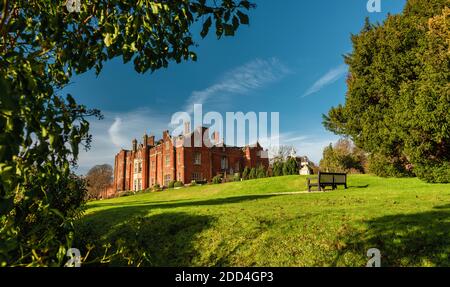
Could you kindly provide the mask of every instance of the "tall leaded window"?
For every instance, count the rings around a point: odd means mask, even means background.
[[[193,172],[192,175],[192,180],[195,181],[201,181],[203,180],[202,173],[198,172]]]
[[[221,169],[224,170],[228,169],[228,158],[226,157],[222,157],[221,162]]]
[[[194,155],[194,164],[197,165],[201,165],[201,153],[199,152],[195,152]]]
[[[169,167],[170,165],[170,155],[166,155],[165,158],[165,163],[166,167]]]

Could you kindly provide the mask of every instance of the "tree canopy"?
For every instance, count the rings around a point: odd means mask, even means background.
[[[249,24],[249,18],[245,12],[255,6],[248,1],[222,0],[217,1],[195,0],[129,0],[101,0],[81,1],[80,12],[69,12],[66,6],[66,0],[5,0],[0,2],[0,132],[0,265],[61,265],[73,238],[72,225],[86,192],[85,186],[72,173],[72,168],[76,163],[80,145],[89,149],[90,140],[88,116],[101,117],[100,112],[78,104],[71,95],[61,95],[61,89],[68,84],[73,74],[80,74],[94,68],[99,75],[105,62],[120,56],[125,63],[132,62],[137,72],[153,71],[168,66],[169,62],[196,60],[195,45],[191,31],[196,23],[202,28],[200,34],[205,37],[212,26],[217,37],[232,36],[241,24]]]
[[[348,89],[345,104],[332,108],[324,118],[324,126],[337,134],[349,136],[357,146],[370,153],[372,159],[383,159],[383,165],[378,165],[376,174],[391,176],[409,175],[411,171],[424,180],[432,182],[450,182],[450,105],[450,0],[409,0],[402,14],[389,16],[382,24],[372,24],[367,21],[362,31],[357,35],[352,35],[353,51],[344,58],[349,67],[349,73],[347,81]]]
[[[113,169],[111,165],[107,164],[103,164],[101,165],[97,165],[91,168],[88,172],[85,178],[87,183],[88,198],[93,199],[97,199],[100,197],[101,193],[105,191],[113,182]]]
[[[334,172],[357,173],[365,173],[365,166],[367,162],[366,156],[364,152],[355,146],[353,144],[350,140],[346,139],[341,139],[333,145],[331,144],[324,148],[322,160],[320,162],[320,169],[327,172]]]

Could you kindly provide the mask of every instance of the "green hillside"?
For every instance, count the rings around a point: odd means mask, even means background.
[[[89,203],[86,214],[77,227],[79,234],[74,245],[82,250],[83,254],[91,249],[87,262],[97,265],[104,254],[108,255],[103,261],[110,265],[168,266],[365,266],[368,259],[366,253],[369,248],[377,248],[382,252],[382,266],[450,266],[450,185],[426,184],[415,178],[401,179],[387,179],[364,175],[349,176],[349,190],[339,189],[335,191],[306,193],[305,177],[297,176],[280,177],[232,183],[184,188],[155,193],[148,193]],[[123,252],[110,260],[106,258],[121,248]]]

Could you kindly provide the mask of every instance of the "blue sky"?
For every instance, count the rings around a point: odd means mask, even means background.
[[[202,41],[195,30],[194,35],[199,46],[195,49],[198,55],[198,61],[179,64],[172,63],[169,68],[142,75],[137,74],[131,64],[123,64],[120,58],[107,63],[99,77],[92,72],[74,77],[71,84],[63,91],[73,94],[79,103],[101,110],[105,117],[102,121],[92,120],[91,131],[94,138],[92,149],[80,155],[78,173],[85,173],[92,165],[106,163],[113,164],[115,153],[122,148],[129,148],[133,138],[141,138],[144,132],[155,134],[158,139],[162,130],[166,129],[173,113],[185,110],[193,103],[200,102],[204,104],[203,111],[232,112],[280,112],[281,143],[296,146],[299,155],[306,155],[316,162],[320,160],[323,147],[339,139],[322,127],[322,114],[327,112],[331,107],[344,102],[346,89],[345,78],[347,71],[342,55],[351,51],[350,34],[359,32],[363,26],[365,17],[370,17],[372,22],[383,21],[388,13],[394,14],[401,12],[406,0],[382,0],[382,13],[369,13],[366,8],[367,0],[316,0],[312,1],[298,0],[265,0],[256,2],[258,7],[250,13],[250,26],[242,26],[236,36],[219,40],[212,34]]]

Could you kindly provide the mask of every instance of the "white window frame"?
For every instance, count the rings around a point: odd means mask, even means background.
[[[201,165],[201,152],[194,152],[194,165]]]

